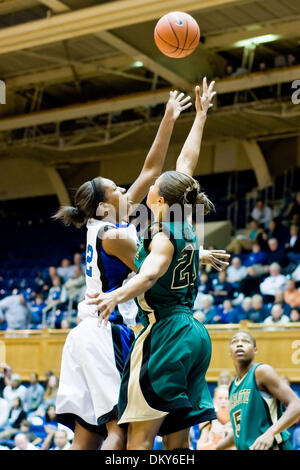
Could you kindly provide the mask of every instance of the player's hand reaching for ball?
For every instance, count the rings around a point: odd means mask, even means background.
[[[181,112],[187,109],[192,105],[191,101],[191,97],[189,96],[184,97],[184,93],[180,93],[176,90],[174,91],[170,91],[170,96],[166,106],[165,114],[169,119],[173,119],[176,120],[179,116]]]
[[[112,292],[102,293],[94,295],[86,295],[94,300],[89,301],[88,304],[92,305],[96,305],[95,313],[97,310],[99,315],[98,323],[98,327],[102,326],[106,327],[109,319],[110,314],[113,312],[117,304],[115,297],[115,291]]]
[[[209,109],[213,106],[212,101],[216,93],[214,90],[215,81],[212,81],[209,85],[208,87],[207,83],[207,79],[206,77],[203,78],[202,95],[201,94],[199,85],[195,87],[196,100],[195,105],[197,114],[198,113],[204,113],[206,114],[208,110]]]

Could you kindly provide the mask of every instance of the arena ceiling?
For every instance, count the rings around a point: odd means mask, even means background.
[[[153,137],[170,90],[176,88],[192,94],[194,85],[200,82],[205,75],[210,79],[221,76],[227,61],[240,66],[254,54],[255,62],[264,61],[271,63],[281,54],[299,54],[300,42],[300,0],[188,0],[184,1],[170,0],[2,0],[0,4],[0,78],[6,82],[6,104],[0,106],[0,156],[35,156],[54,166],[68,162],[94,161],[102,154],[105,159],[121,152],[130,152],[149,144]],[[300,65],[217,79],[218,99],[207,123],[204,138],[207,142],[244,139],[261,140],[298,135],[300,131],[300,108],[291,102],[291,82],[300,78]],[[184,59],[177,60],[162,56],[153,42],[153,32],[156,22],[163,14],[175,10],[187,11],[194,16],[201,28],[201,43],[192,55]],[[179,144],[188,130],[194,115],[192,111],[185,113],[176,129],[173,142]],[[253,47],[242,41],[267,35],[269,40]]]

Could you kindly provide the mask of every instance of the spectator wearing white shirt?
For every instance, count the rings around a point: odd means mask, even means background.
[[[66,431],[62,429],[63,430],[57,430],[54,435],[54,443],[56,445],[49,450],[68,450],[71,446],[70,441],[69,443],[67,433]]]
[[[256,203],[255,208],[252,210],[251,215],[252,218],[258,221],[258,223],[264,225],[267,229],[269,224],[272,219],[272,211],[270,207],[265,205],[264,201],[260,199],[256,201]]]
[[[27,437],[24,433],[19,433],[15,436],[14,440],[15,446],[12,450],[40,450],[39,448],[30,443],[28,438]]]
[[[264,321],[264,324],[271,325],[284,324],[289,323],[290,320],[288,316],[284,315],[282,307],[280,305],[276,304],[277,305],[274,305],[271,311],[271,315],[267,317]]]
[[[248,271],[246,266],[242,266],[241,261],[239,257],[233,257],[231,261],[231,265],[227,268],[227,281],[233,284],[237,284],[238,283],[248,275]]]
[[[27,390],[25,386],[21,384],[21,378],[19,374],[12,374],[11,377],[11,384],[6,386],[3,391],[3,398],[9,402],[10,408],[13,406],[13,402],[14,398],[18,397],[24,402]]]
[[[275,298],[276,291],[281,290],[285,287],[286,280],[285,276],[281,274],[281,269],[279,264],[277,263],[272,263],[270,267],[270,276],[267,277],[260,285],[260,289],[261,293],[265,296],[271,297]],[[269,299],[267,300],[271,301],[274,299]]]

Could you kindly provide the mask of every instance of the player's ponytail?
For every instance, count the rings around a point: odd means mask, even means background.
[[[67,226],[72,224],[79,228],[85,224],[89,218],[95,218],[98,204],[105,201],[105,192],[102,185],[102,181],[101,177],[98,177],[81,185],[75,194],[74,201],[74,206],[62,206],[52,218],[55,220],[60,220]]]
[[[207,214],[213,210],[214,210],[214,206],[205,193],[201,191],[199,183],[193,177],[177,171],[168,171],[163,173],[159,179],[159,193],[165,200],[170,207],[175,204],[186,205],[190,205],[194,207],[198,204],[203,204],[204,208],[204,214]]]

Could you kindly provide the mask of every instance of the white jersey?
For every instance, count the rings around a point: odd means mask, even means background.
[[[100,252],[101,248],[103,231],[108,227],[117,228],[115,227],[120,227],[128,233],[125,235],[132,239],[137,245],[138,239],[135,226],[132,224],[118,226],[112,223],[90,218],[87,223],[86,263],[86,293],[91,295],[103,292],[104,286],[107,282],[106,275],[103,266]],[[127,326],[135,326],[136,322],[135,320],[138,309],[133,299],[129,301],[118,305],[119,312],[122,316]],[[84,319],[86,316],[95,315],[95,306],[86,304],[91,299],[85,295],[85,299],[78,304],[78,314],[80,319]],[[127,282],[128,278],[132,276],[135,273],[131,273],[124,279],[123,283]]]

